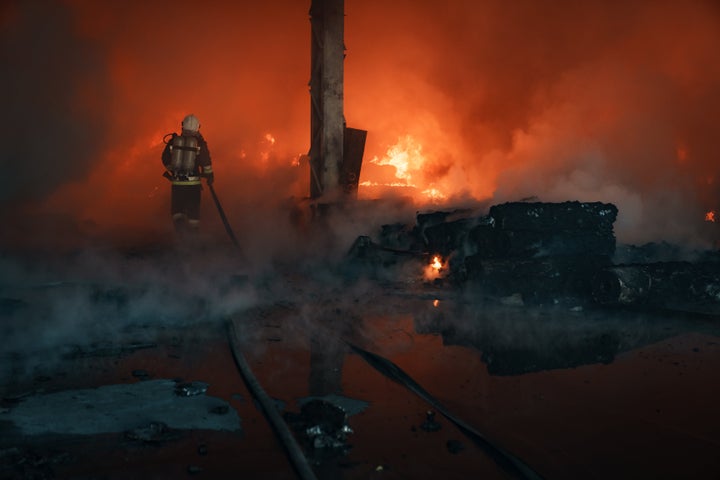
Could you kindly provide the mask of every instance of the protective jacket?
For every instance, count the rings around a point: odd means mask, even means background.
[[[212,184],[213,174],[211,157],[206,141],[198,131],[183,130],[181,135],[173,133],[171,139],[167,142],[162,155],[162,162],[167,171],[166,175],[171,179],[173,185],[200,185],[201,176],[206,178]]]

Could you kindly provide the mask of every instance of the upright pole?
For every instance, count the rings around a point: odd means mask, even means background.
[[[321,197],[332,198],[340,194],[340,171],[344,154],[343,150],[345,122],[343,108],[343,90],[344,76],[343,63],[345,54],[344,37],[344,0],[312,0],[310,11],[311,32],[311,75],[310,84],[311,106],[311,145],[309,154],[311,170],[310,195],[313,199]]]

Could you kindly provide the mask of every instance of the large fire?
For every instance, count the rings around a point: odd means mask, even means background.
[[[542,201],[611,201],[623,212],[616,233],[620,241],[679,240],[693,233],[698,217],[685,214],[720,201],[716,184],[696,179],[717,178],[720,149],[708,111],[720,110],[720,70],[715,59],[720,38],[717,11],[711,2],[655,2],[627,7],[623,2],[585,1],[553,6],[540,24],[533,1],[511,7],[499,0],[476,2],[453,1],[440,11],[434,2],[346,1],[344,107],[348,126],[369,131],[358,194],[362,199],[401,194],[419,202],[456,204],[455,199],[504,202],[537,195]],[[307,90],[310,63],[308,3],[288,0],[261,2],[213,2],[193,17],[194,30],[206,32],[186,40],[181,33],[184,8],[170,8],[167,2],[131,2],[121,11],[106,2],[78,1],[52,2],[52,8],[39,8],[32,2],[13,2],[3,18],[5,47],[16,53],[5,58],[6,88],[5,163],[14,167],[1,192],[6,202],[43,202],[46,210],[67,214],[79,223],[100,227],[131,222],[156,225],[166,220],[168,190],[159,160],[162,135],[177,130],[184,114],[197,113],[213,156],[216,186],[231,217],[252,217],[248,200],[308,195],[310,173],[304,152],[309,151],[310,99]],[[178,71],[188,57],[194,64]]]
[[[417,142],[411,135],[406,135],[400,138],[396,144],[389,147],[384,157],[379,160],[377,156],[369,161],[379,165],[389,165],[395,167],[395,176],[402,181],[407,186],[413,186],[412,179],[414,173],[421,170],[425,162],[422,145]]]
[[[413,135],[407,134],[399,137],[396,143],[388,147],[382,159],[375,155],[369,162],[379,166],[389,166],[394,168],[395,181],[388,181],[366,180],[360,183],[360,187],[380,187],[405,188],[418,193],[427,200],[438,202],[448,198],[432,181],[423,180],[428,160],[422,145]]]

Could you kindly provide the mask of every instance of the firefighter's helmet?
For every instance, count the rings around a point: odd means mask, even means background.
[[[182,129],[185,130],[194,132],[198,131],[200,127],[200,123],[197,117],[193,114],[189,114],[183,119],[182,124]]]

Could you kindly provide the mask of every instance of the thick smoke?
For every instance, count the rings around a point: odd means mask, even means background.
[[[428,199],[420,191],[431,188],[447,196],[440,208],[470,201],[501,202],[534,196],[545,201],[583,200],[614,202],[620,210],[616,231],[621,242],[641,242],[655,240],[701,243],[705,211],[720,208],[717,184],[719,150],[710,113],[720,108],[720,68],[714,58],[720,43],[720,13],[714,2],[532,2],[466,1],[438,2],[399,0],[392,2],[346,0],[345,114],[348,126],[369,130],[361,181],[388,182],[394,175],[393,167],[370,162],[409,134],[421,148],[426,162],[414,175],[415,190],[391,188],[361,195],[412,195],[419,206]],[[230,219],[251,252],[284,251],[296,243],[289,218],[295,218],[289,198],[306,196],[310,187],[306,153],[309,148],[310,2],[279,0],[261,3],[134,2],[121,6],[103,2],[5,3],[2,22],[3,88],[9,95],[3,122],[3,207],[23,214],[18,236],[29,235],[35,225],[28,218],[42,219],[41,225],[71,223],[66,230],[118,239],[168,235],[168,190],[159,161],[163,134],[177,130],[185,113],[199,116],[215,162],[216,186]],[[224,235],[206,191],[203,218],[206,228]]]
[[[382,84],[382,101],[371,101],[369,109],[382,102],[392,106],[370,132],[390,143],[406,129],[422,140],[427,156],[433,158],[434,183],[450,191],[468,190],[475,197],[501,202],[534,196],[545,201],[581,200],[615,202],[621,210],[616,228],[620,240],[636,242],[654,240],[697,241],[705,212],[720,205],[717,183],[720,148],[713,139],[710,113],[720,108],[720,70],[714,57],[720,44],[720,12],[713,2],[512,2],[455,2],[440,7],[434,2],[400,2],[402,6],[387,9],[371,2],[347,6],[350,44],[347,65],[352,73],[363,69],[361,87],[351,83],[353,96],[347,100],[353,107],[363,102],[366,87],[376,96]],[[372,39],[359,32],[363,25],[373,25]],[[366,123],[373,112],[363,110]],[[366,68],[373,61],[377,68]]]
[[[158,329],[196,325],[219,327],[231,314],[248,309],[256,303],[256,291],[240,273],[239,264],[233,260],[233,252],[196,247],[194,256],[188,249],[172,249],[149,256],[130,256],[106,249],[87,248],[65,256],[48,255],[25,258],[17,256],[0,256],[0,335],[4,339],[0,348],[0,378],[4,381],[9,373],[20,374],[39,365],[51,368],[64,357],[87,351],[156,341]]]

